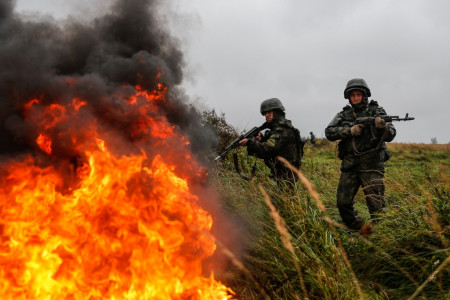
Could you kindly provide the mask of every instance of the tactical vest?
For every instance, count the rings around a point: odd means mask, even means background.
[[[379,139],[375,140],[372,140],[370,130],[370,128],[365,127],[361,135],[359,136],[347,138],[340,141],[338,145],[338,155],[340,159],[343,159],[346,155],[355,155],[356,150],[359,153],[365,153],[372,150],[376,149],[379,143]],[[372,117],[380,115],[379,105],[375,100],[371,100],[366,109],[356,115],[352,107],[348,105],[342,110],[343,121],[354,122],[357,117]],[[382,142],[380,146],[378,151],[384,151],[384,161],[388,160],[390,156],[388,151],[384,142]]]
[[[281,152],[280,155],[287,159],[293,166],[299,169],[301,165],[301,159],[303,155],[303,148],[305,143],[302,142],[300,131],[292,125],[290,121],[286,120],[281,120],[277,125],[274,130],[277,131],[277,129],[280,133],[286,130],[282,128],[287,128],[293,132],[293,137],[289,141],[289,146],[285,149],[280,149]],[[290,148],[295,146],[295,149]]]

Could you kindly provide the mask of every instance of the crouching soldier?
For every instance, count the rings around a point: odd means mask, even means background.
[[[271,98],[263,101],[260,107],[260,111],[266,120],[265,127],[269,129],[263,136],[259,134],[256,138],[244,139],[240,142],[240,146],[247,146],[248,153],[264,160],[265,164],[270,169],[272,177],[276,180],[278,185],[285,183],[292,188],[296,181],[296,174],[277,159],[277,156],[283,157],[294,166],[300,168],[301,161],[302,143],[299,130],[294,127],[291,122],[285,118],[285,109],[279,98]]]

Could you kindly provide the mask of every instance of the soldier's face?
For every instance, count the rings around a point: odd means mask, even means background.
[[[268,111],[264,113],[265,119],[266,117],[266,122],[270,123],[273,119],[273,111]]]
[[[351,104],[356,104],[360,103],[363,99],[363,92],[358,90],[353,90],[352,92],[351,90],[349,96]]]

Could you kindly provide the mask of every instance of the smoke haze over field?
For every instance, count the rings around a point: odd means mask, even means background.
[[[268,97],[279,97],[287,109],[287,117],[305,134],[313,130],[318,137],[324,136],[324,129],[334,116],[347,102],[343,97],[343,90],[348,80],[355,77],[364,77],[372,91],[372,97],[390,114],[403,116],[407,112],[417,120],[411,122],[395,123],[398,132],[395,141],[429,143],[434,136],[440,144],[450,142],[450,127],[447,120],[450,109],[450,43],[448,37],[450,31],[449,2],[444,0],[428,1],[423,0],[401,1],[386,0],[376,1],[301,1],[287,0],[281,1],[259,0],[239,1],[235,0],[221,1],[197,0],[186,1],[176,0],[163,2],[172,8],[160,13],[171,24],[174,32],[183,43],[186,66],[185,73],[190,75],[182,84],[193,102],[225,113],[227,120],[238,129],[246,129],[264,122],[258,110],[260,102]],[[49,13],[60,19],[70,14],[80,19],[92,14],[97,14],[112,1],[95,2],[96,8],[88,1],[17,0],[17,10],[27,14],[36,11]]]

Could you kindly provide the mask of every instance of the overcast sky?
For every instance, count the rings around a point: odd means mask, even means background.
[[[348,102],[343,96],[343,91],[348,80],[357,77],[364,78],[372,91],[372,96],[389,114],[404,117],[406,112],[417,120],[406,122],[396,122],[397,136],[394,142],[429,143],[434,136],[439,143],[450,143],[450,1],[446,0],[339,0],[319,0],[315,1],[297,0],[165,0],[172,8],[165,13],[174,34],[181,40],[186,60],[186,75],[183,85],[193,102],[204,108],[215,108],[218,113],[224,113],[228,121],[240,131],[263,123],[264,119],[259,112],[260,102],[267,98],[278,97],[286,107],[286,116],[305,135],[312,131],[319,137],[323,137],[325,128],[331,120]],[[64,18],[70,14],[81,20],[94,13],[101,14],[111,1],[73,0],[17,0],[16,10],[27,15],[34,11],[51,14],[56,18]]]

